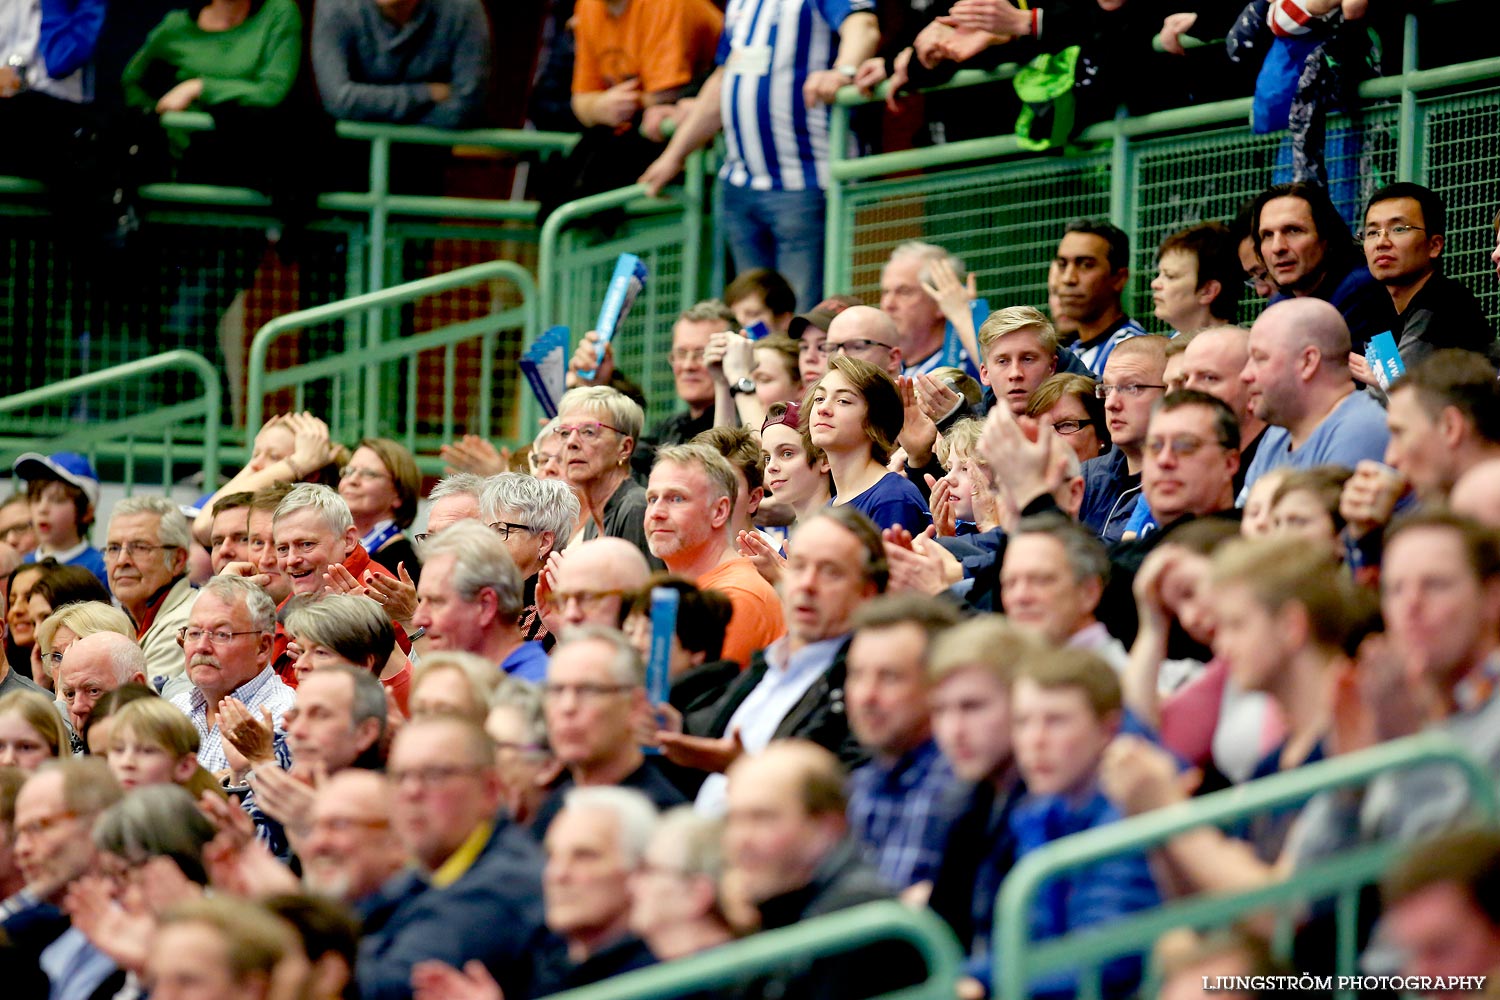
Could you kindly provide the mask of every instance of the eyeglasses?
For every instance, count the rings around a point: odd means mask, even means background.
[[[693,349],[677,348],[669,351],[669,360],[673,363],[702,363],[705,358],[705,349]]]
[[[853,338],[836,344],[832,343],[826,344],[826,352],[831,355],[850,353],[856,354],[866,352],[873,348],[880,348],[890,352],[893,348],[889,345],[865,338]]]
[[[339,471],[340,479],[353,479],[357,481],[374,479],[391,478],[389,473],[382,471],[350,466],[344,466]]]
[[[174,545],[159,545],[133,541],[124,543],[108,543],[103,550],[106,560],[117,560],[122,553],[134,558],[139,558],[158,551],[180,548]]]
[[[1388,227],[1379,227],[1369,228],[1354,234],[1354,238],[1357,243],[1366,243],[1374,241],[1386,236],[1393,238],[1405,235],[1413,231],[1425,232],[1425,228],[1404,224],[1398,224]]]
[[[623,684],[612,685],[592,683],[564,684],[560,683],[543,683],[540,688],[543,698],[549,700],[560,700],[570,693],[576,696],[579,701],[599,701],[612,695],[622,694],[632,690],[633,685]]]
[[[551,602],[559,608],[564,608],[571,602],[577,602],[582,609],[589,611],[596,609],[605,601],[610,598],[623,596],[627,591],[618,589],[597,591],[552,591]]]
[[[180,644],[198,643],[206,638],[212,645],[219,646],[228,645],[237,637],[245,635],[256,635],[265,634],[260,630],[231,631],[219,630],[209,630],[185,625],[177,630],[178,639]]]
[[[389,828],[391,824],[388,819],[379,818],[331,817],[314,818],[309,825],[312,830],[333,833],[343,833],[364,830],[375,831]]]
[[[565,441],[569,439],[576,433],[582,441],[591,442],[598,438],[603,430],[609,430],[618,433],[623,433],[617,428],[599,421],[590,421],[574,425],[558,425],[554,431],[555,435]]]
[[[0,537],[9,542],[13,542],[24,536],[28,531],[32,530],[32,525],[28,522],[24,522],[0,529]]]
[[[1082,420],[1072,419],[1068,419],[1055,422],[1052,427],[1060,434],[1068,436],[1076,433],[1085,427],[1093,425],[1094,421],[1087,419]]]
[[[1166,385],[1158,384],[1140,384],[1114,385],[1100,384],[1095,386],[1094,391],[1096,398],[1106,401],[1111,394],[1120,393],[1130,398],[1140,398],[1147,390],[1156,389],[1165,389]]]
[[[433,765],[401,769],[387,769],[387,776],[391,783],[399,787],[409,779],[424,787],[429,787],[446,782],[458,777],[477,775],[486,770],[485,766],[451,764],[453,765]]]
[[[511,534],[517,531],[534,532],[533,528],[527,525],[509,522],[500,521],[488,524],[488,527],[499,535],[502,540],[508,540]]]
[[[1146,453],[1157,456],[1163,449],[1170,450],[1175,457],[1182,458],[1190,457],[1206,446],[1209,442],[1197,437],[1184,435],[1169,439],[1161,438],[1148,438],[1145,443]]]

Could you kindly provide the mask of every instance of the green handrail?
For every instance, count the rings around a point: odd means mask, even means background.
[[[247,360],[248,376],[246,415],[247,439],[263,423],[265,395],[280,388],[304,385],[310,380],[363,368],[366,397],[361,409],[365,437],[376,434],[380,416],[376,379],[378,364],[414,357],[426,349],[451,346],[478,336],[482,341],[479,398],[487,406],[492,394],[495,335],[502,329],[519,325],[526,343],[535,337],[538,313],[536,284],[530,273],[512,261],[490,261],[280,316],[263,325],[252,339]],[[344,342],[341,354],[270,372],[266,365],[272,345],[285,334],[311,326],[398,307],[447,290],[498,279],[509,280],[521,294],[520,306],[422,334],[384,342],[353,336],[350,323],[340,327]],[[450,392],[444,398],[445,427],[451,423],[453,399]],[[407,434],[409,447],[414,430],[409,424]]]
[[[41,446],[50,450],[108,451],[107,442],[120,437],[133,438],[144,433],[164,432],[161,448],[149,450],[164,459],[164,479],[170,476],[170,461],[173,451],[171,431],[182,426],[183,422],[200,416],[204,420],[202,468],[205,482],[217,481],[219,466],[218,448],[221,413],[221,390],[218,371],[198,353],[177,349],[0,398],[0,414],[10,413],[79,395],[93,390],[117,387],[126,380],[178,370],[194,373],[203,384],[202,398],[107,423],[76,427],[56,436],[34,436],[10,440],[0,452],[7,467],[18,454]],[[132,485],[134,457],[144,450],[129,442],[123,454],[127,464],[126,489]]]
[[[923,984],[883,995],[904,1000],[952,1000],[963,960],[957,943],[947,926],[930,911],[912,909],[890,901],[870,903],[773,931],[756,934],[744,940],[605,980],[601,983],[556,994],[557,1000],[657,1000],[707,992],[784,967],[792,960],[840,954],[860,946],[897,940],[910,944],[924,960],[928,974]]]
[[[1377,878],[1404,845],[1384,844],[1352,850],[1297,875],[1295,879],[1243,893],[1195,897],[1098,927],[1039,942],[1030,939],[1030,911],[1043,884],[1056,877],[1109,858],[1155,849],[1179,834],[1206,826],[1219,826],[1302,802],[1322,792],[1362,785],[1381,774],[1436,763],[1457,769],[1469,784],[1475,810],[1488,823],[1500,821],[1500,797],[1493,776],[1458,743],[1441,734],[1422,734],[1314,764],[1061,839],[1019,859],[1003,882],[995,908],[993,971],[996,996],[1002,1000],[1023,1000],[1030,982],[1040,974],[1066,968],[1092,968],[1096,974],[1104,960],[1140,951],[1167,929],[1185,925],[1223,925],[1250,911],[1274,905],[1289,906],[1337,892],[1340,900],[1339,973],[1354,972],[1353,912],[1358,889]]]

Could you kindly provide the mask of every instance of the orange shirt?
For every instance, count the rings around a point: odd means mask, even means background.
[[[595,93],[632,78],[639,79],[642,96],[682,87],[706,77],[712,69],[724,16],[709,0],[630,0],[619,18],[610,15],[606,0],[578,0],[573,19],[576,47],[572,91],[578,94]]]
[[[781,603],[775,591],[759,573],[748,558],[737,557],[720,565],[694,582],[701,589],[718,591],[729,599],[734,612],[726,631],[721,657],[739,663],[742,669],[748,665],[752,652],[763,649],[786,633]]]

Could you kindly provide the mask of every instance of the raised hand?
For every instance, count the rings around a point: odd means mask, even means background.
[[[510,456],[509,449],[498,449],[488,440],[478,435],[466,434],[459,441],[440,446],[440,456],[447,464],[449,472],[466,472],[485,477],[496,475],[508,471]]]

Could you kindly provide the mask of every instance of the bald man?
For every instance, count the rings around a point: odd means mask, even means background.
[[[538,586],[537,599],[544,623],[550,633],[561,636],[564,629],[583,624],[593,624],[611,628],[619,627],[622,596],[646,585],[650,570],[645,558],[633,544],[619,538],[601,537],[570,546],[565,552],[553,554],[542,573],[543,585]]]
[[[1384,410],[1368,392],[1357,392],[1349,370],[1350,332],[1337,308],[1317,298],[1286,299],[1267,308],[1250,328],[1249,357],[1240,376],[1250,391],[1252,413],[1271,425],[1246,476],[1242,499],[1260,475],[1276,467],[1305,468],[1331,464],[1353,467],[1363,460],[1383,461],[1389,439]]]
[[[881,310],[867,306],[854,306],[845,310],[833,319],[829,326],[825,350],[830,357],[842,352],[880,367],[894,378],[902,375],[904,359],[899,331],[893,319]]]
[[[96,703],[106,694],[127,683],[145,683],[147,666],[145,654],[134,640],[113,632],[100,632],[76,640],[63,652],[56,676],[57,694],[66,706],[75,732],[82,732]]]

